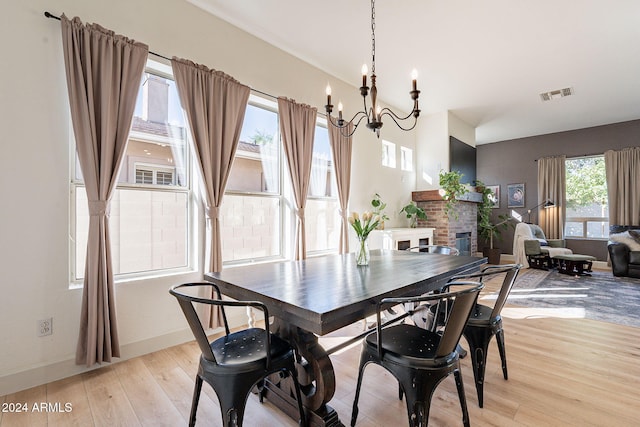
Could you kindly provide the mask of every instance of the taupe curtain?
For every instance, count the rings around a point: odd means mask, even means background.
[[[349,134],[353,131],[353,124],[349,123],[347,127],[343,129],[338,128],[329,124],[328,129],[329,139],[332,151],[332,155],[336,177],[338,196],[340,207],[341,226],[338,250],[339,254],[349,253],[348,222],[348,203],[350,195],[351,168],[352,148],[352,140],[351,136],[345,136],[342,132]]]
[[[309,187],[317,111],[317,109],[279,96],[278,102],[280,129],[292,183],[296,208],[295,253],[295,260],[306,259],[305,222],[305,216],[304,212]]]
[[[90,216],[79,335],[76,354],[76,363],[90,366],[120,356],[116,313],[108,218],[111,199],[127,144],[138,91],[148,54],[148,47],[94,24],[83,25],[78,17],[70,21],[62,14],[61,21],[63,48],[71,114],[79,161],[86,188]]]
[[[219,211],[239,140],[250,91],[249,87],[241,84],[226,74],[186,60],[173,57],[172,64],[176,84],[182,106],[186,113],[194,143],[194,151],[200,167],[200,173],[204,183],[206,210],[210,232],[210,248],[209,271],[218,272],[222,270],[222,264]],[[212,326],[216,326],[214,320]]]
[[[612,225],[640,225],[640,147],[633,147],[617,151],[609,150],[604,153],[608,196],[609,212],[609,223]]]
[[[565,167],[566,155],[538,159],[538,204],[544,203],[549,198],[556,206],[546,209],[540,207],[538,212],[539,224],[548,239],[562,239],[564,236],[564,222],[566,210],[565,196],[566,174],[566,165]]]

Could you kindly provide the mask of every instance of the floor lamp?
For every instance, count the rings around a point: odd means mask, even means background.
[[[547,200],[527,210],[528,218],[528,223],[531,223],[531,212],[541,207],[541,206],[546,209],[555,206],[554,202],[549,199],[547,199]]]

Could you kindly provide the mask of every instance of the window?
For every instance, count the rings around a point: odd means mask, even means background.
[[[406,171],[412,172],[413,168],[412,149],[402,146],[401,147],[401,170]]]
[[[231,170],[221,208],[221,233],[223,262],[239,262],[251,260],[263,260],[280,257],[283,253],[281,236],[284,204],[281,188],[282,170],[282,159],[278,117],[276,104],[251,95],[245,115],[239,143]]]
[[[251,95],[249,101],[238,146],[222,203],[221,218],[222,257],[224,263],[238,263],[270,260],[286,257],[284,243],[289,241],[294,228],[287,222],[292,216],[292,201],[286,198],[292,192],[284,187],[290,181],[284,169],[285,160],[279,133],[279,121],[276,103]],[[305,213],[307,254],[331,252],[337,250],[340,228],[335,178],[327,129],[320,123],[315,130],[311,177]]]
[[[566,204],[565,237],[603,239],[608,237],[609,222],[608,217],[608,205],[604,156],[593,156],[566,160]]]
[[[306,234],[306,244],[308,254],[337,251],[340,229],[339,205],[337,199],[337,187],[327,127],[319,124],[315,128],[311,175],[308,196],[305,210]]]
[[[174,185],[174,169],[170,168],[160,168],[148,165],[135,164],[135,183],[140,184],[170,185]]]
[[[392,168],[396,168],[396,145],[393,143],[382,139],[382,165],[388,167]]]
[[[118,183],[111,202],[110,225],[113,269],[115,275],[135,274],[190,268],[190,238],[193,234],[190,218],[191,183],[187,144],[187,131],[175,84],[171,77],[171,67],[149,60],[141,83],[128,144],[119,174]],[[71,186],[73,207],[72,212],[72,280],[80,280],[84,274],[89,217],[86,192],[77,158]]]

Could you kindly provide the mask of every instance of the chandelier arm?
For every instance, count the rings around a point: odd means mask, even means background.
[[[339,126],[338,127],[340,130],[341,135],[345,137],[351,137],[355,132],[358,126],[365,116],[362,112],[358,112],[354,116],[351,121],[347,122],[352,124],[353,128],[351,132],[346,132],[346,133],[342,130],[347,129],[348,129],[347,125]],[[358,115],[360,115],[360,117],[355,124],[353,122]]]
[[[342,136],[347,137],[352,136],[360,123],[366,116],[365,112],[359,111],[353,116],[351,120],[347,121],[342,121],[346,124],[340,125],[338,120],[336,120],[329,114],[326,115],[329,123],[333,126],[339,129]],[[347,123],[353,124],[353,128],[351,132],[344,132],[343,130],[348,128]]]
[[[412,113],[410,114],[404,118],[401,118],[387,108],[386,107],[380,115],[381,118],[383,115],[387,115],[392,118],[392,119],[401,130],[405,131],[409,131],[413,129],[414,129],[417,124],[417,117],[414,116],[414,122],[412,126],[407,128],[403,127],[400,123],[408,119],[414,114]]]
[[[398,115],[389,108],[387,107],[386,107],[381,110],[380,117],[384,115],[388,115],[395,119],[402,121],[406,120],[413,115],[414,115],[415,109],[410,112],[407,116],[403,117],[398,116]]]
[[[352,123],[354,127],[353,130],[355,132],[356,129],[361,122],[366,116],[368,123],[369,119],[367,115],[364,112],[360,111],[361,112],[356,113],[351,120],[350,123]],[[360,116],[356,122],[354,124],[354,120],[359,116]],[[351,133],[352,135],[353,133],[353,132]]]

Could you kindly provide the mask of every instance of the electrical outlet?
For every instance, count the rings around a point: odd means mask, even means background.
[[[37,336],[41,337],[44,336],[50,335],[53,333],[52,324],[52,318],[46,318],[48,319],[44,319],[38,320],[37,326],[38,326],[37,332]]]

